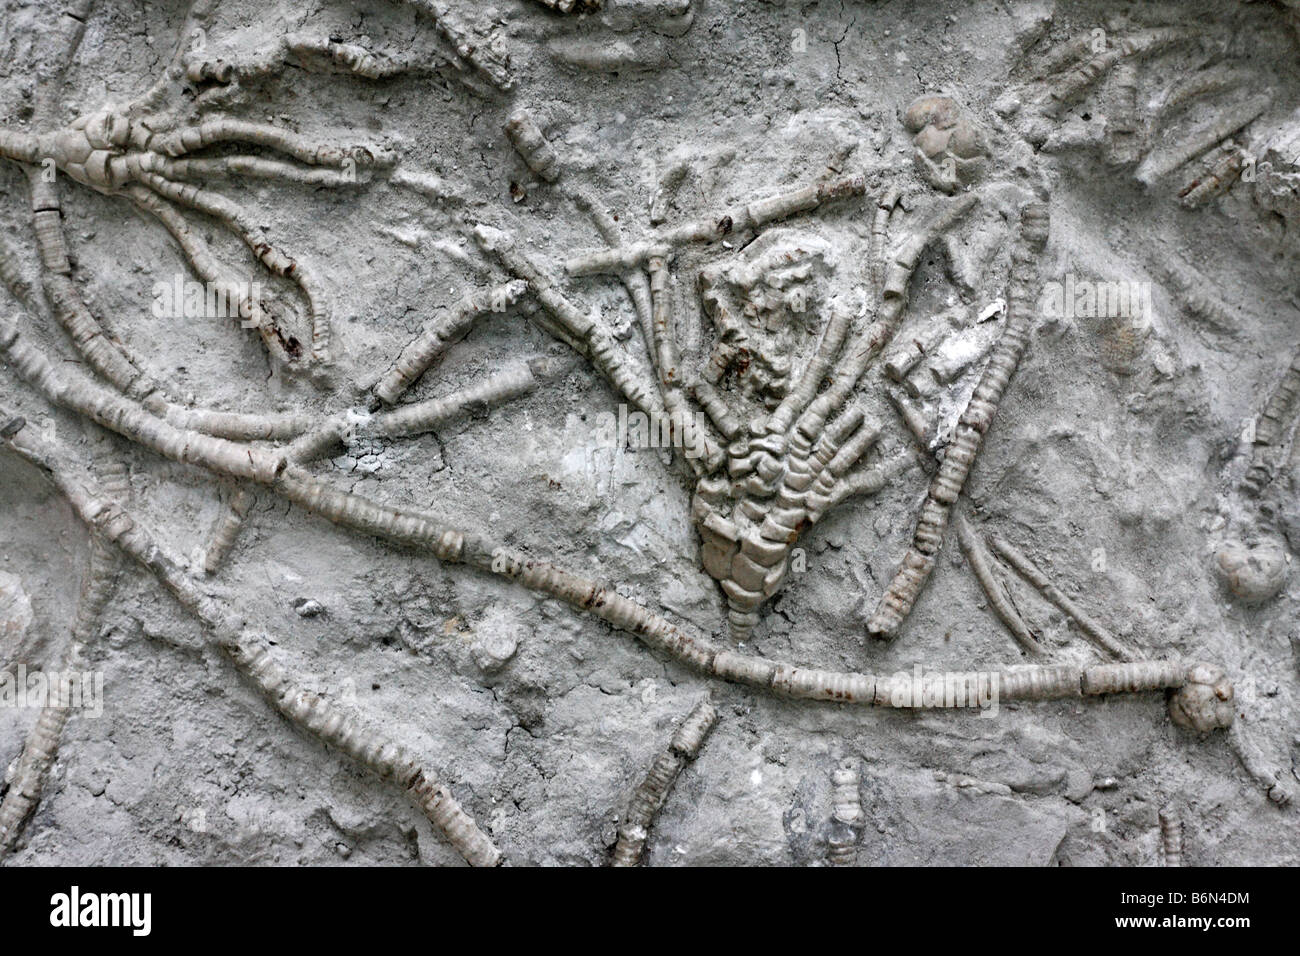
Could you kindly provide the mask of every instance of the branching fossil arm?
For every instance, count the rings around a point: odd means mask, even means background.
[[[170,203],[143,186],[131,183],[122,190],[138,207],[154,216],[173,237],[196,275],[213,289],[226,290],[228,302],[235,306],[232,310],[256,328],[271,354],[280,362],[289,362],[291,358],[283,345],[289,336],[249,293],[244,285],[235,279],[224,265]]]
[[[832,413],[843,405],[874,358],[885,348],[896,332],[906,307],[908,285],[923,251],[978,203],[980,197],[975,193],[967,193],[959,198],[946,203],[924,226],[905,240],[887,261],[883,283],[883,301],[873,322],[847,345],[835,371],[834,381],[808,407],[799,418],[796,427],[807,434],[815,433]]]
[[[106,333],[87,307],[73,279],[61,219],[62,214],[55,184],[44,180],[42,168],[26,167],[30,183],[34,233],[42,267],[42,284],[52,312],[71,340],[78,353],[92,369],[124,394],[143,399],[162,391],[162,386],[141,370]]]
[[[676,324],[671,310],[668,267],[664,256],[654,254],[648,262],[652,316],[652,356],[664,405],[671,418],[671,426],[683,432],[682,447],[702,449],[700,458],[688,457],[687,462],[696,475],[714,470],[722,465],[726,454],[711,437],[698,431],[689,401],[682,387],[683,376],[681,368]]]
[[[870,496],[879,493],[891,479],[909,470],[917,464],[914,456],[909,454],[899,454],[890,459],[862,470],[850,473],[836,483],[824,510],[828,512],[837,507],[843,502],[858,496]]]
[[[224,197],[197,186],[175,183],[156,173],[145,173],[142,178],[153,191],[174,202],[215,218],[241,239],[269,271],[296,282],[306,298],[312,320],[312,356],[321,362],[328,361],[331,331],[327,307],[322,296],[317,293],[315,280],[302,264],[278,249],[237,205]],[[296,359],[301,348],[298,342],[286,331],[264,322],[258,329],[276,360],[287,363]]]
[[[476,322],[485,316],[504,311],[518,301],[528,287],[521,278],[483,291],[468,294],[443,313],[404,349],[396,361],[375,386],[374,393],[385,404],[392,405],[436,362],[449,347],[463,337]]]
[[[676,779],[687,764],[696,758],[705,738],[717,721],[717,711],[708,701],[703,701],[690,712],[675,732],[668,746],[653,762],[645,778],[633,792],[628,809],[619,830],[611,865],[617,867],[632,867],[640,863],[651,823],[663,805]]]
[[[620,274],[630,269],[643,267],[649,256],[687,244],[719,241],[731,234],[745,231],[816,208],[826,202],[845,197],[863,195],[866,190],[865,179],[859,175],[816,184],[788,193],[750,203],[660,232],[648,239],[610,249],[582,253],[566,261],[564,270],[573,276],[604,274]]]
[[[516,581],[534,591],[551,596],[634,635],[653,650],[670,655],[705,674],[766,689],[781,696],[903,707],[892,694],[892,678],[803,668],[731,651],[687,632],[639,604],[601,585],[498,544],[484,536],[462,532],[430,513],[374,503],[359,496],[329,488],[281,456],[203,436],[177,432],[130,403],[84,380],[68,381],[23,342],[11,324],[0,321],[0,348],[18,372],[52,401],[82,412],[106,427],[175,460],[199,464],[226,475],[259,481],[297,504],[333,522],[396,544],[429,552],[442,561],[459,561]],[[1037,677],[1013,670],[999,676],[1005,699],[1038,699],[1178,687],[1186,682],[1186,665],[1162,662],[1134,662],[1081,669],[1045,668]],[[1208,729],[1224,719],[1218,709],[1203,717],[1207,704],[1196,697],[1180,705],[1179,721],[1204,720]],[[1208,676],[1194,683],[1218,688],[1219,700],[1231,700],[1231,687],[1214,667],[1193,665]],[[30,429],[0,429],[10,444]]]
[[[265,638],[245,630],[242,618],[199,590],[180,562],[165,552],[119,504],[97,495],[71,478],[27,428],[5,439],[9,446],[48,474],[86,524],[155,576],[183,607],[201,620],[213,640],[283,716],[327,745],[336,748],[384,780],[394,782],[445,836],[450,844],[473,866],[496,866],[502,862],[501,853],[430,770],[420,765],[415,756],[387,735],[366,726],[358,716],[325,697],[307,690],[270,655]]]
[[[1029,341],[1036,305],[1033,286],[1038,254],[1046,243],[1049,225],[1046,203],[1031,203],[1023,210],[1014,252],[1006,326],[963,414],[917,519],[913,542],[867,625],[869,634],[886,640],[894,637],[919,596],[936,562],[951,508],[961,492],[1003,394]]]
[[[612,336],[592,318],[584,315],[560,291],[553,280],[524,253],[510,236],[499,230],[480,225],[475,228],[475,238],[485,250],[495,255],[508,272],[527,282],[530,290],[564,334],[564,340],[587,358],[629,403],[651,416],[664,414],[664,410],[657,390],[644,384],[645,375],[616,344]]]
[[[806,409],[829,372],[834,361],[842,348],[852,322],[852,314],[846,309],[832,307],[831,316],[815,355],[806,367],[795,388],[786,396],[773,414],[769,422],[769,431],[786,432],[795,418]]]
[[[70,714],[71,701],[62,697],[62,689],[79,666],[84,647],[94,639],[102,614],[116,587],[120,559],[116,551],[96,534],[92,534],[89,565],[82,587],[70,636],[50,685],[55,696],[42,709],[35,724],[26,738],[12,783],[0,804],[0,858],[12,850],[24,824],[40,800]],[[96,456],[94,469],[106,490],[125,501],[130,497],[130,481],[127,466],[102,455]]]
[[[1082,632],[1098,647],[1116,659],[1122,660],[1135,658],[1134,652],[1117,639],[1104,627],[1092,618],[1055,586],[1049,577],[1016,548],[1002,538],[994,537],[991,542],[992,546],[1011,566],[1037,589],[1053,604],[1077,623]]]
[[[953,514],[953,522],[959,542],[974,575],[987,596],[991,608],[1020,644],[1034,657],[1046,656],[1046,650],[1030,629],[1008,598],[994,565],[994,559],[966,517],[960,510]]]

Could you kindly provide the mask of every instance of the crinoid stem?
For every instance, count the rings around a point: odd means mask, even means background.
[[[1292,800],[1292,794],[1284,782],[1284,770],[1270,763],[1259,748],[1250,738],[1242,722],[1238,721],[1230,728],[1228,739],[1229,746],[1251,778],[1263,789],[1268,799],[1279,807],[1286,807]]]
[[[1045,79],[1082,59],[1093,52],[1094,39],[1090,32],[1081,32],[1072,38],[1049,49],[1034,71],[1034,75],[1040,79]]]
[[[272,657],[265,637],[245,630],[242,616],[200,591],[180,562],[165,552],[123,507],[87,489],[60,467],[38,440],[28,440],[29,429],[23,429],[5,439],[10,446],[47,473],[88,527],[152,573],[180,604],[202,622],[211,638],[282,715],[326,744],[336,748],[384,780],[394,782],[446,837],[448,841],[472,866],[495,866],[503,862],[501,853],[430,770],[420,765],[414,755],[386,734],[365,725],[357,715],[328,698],[309,691]]]
[[[1184,828],[1181,815],[1177,807],[1172,803],[1158,810],[1158,815],[1161,837],[1162,862],[1165,867],[1182,867]]]
[[[1055,586],[1048,576],[1016,548],[1002,538],[994,537],[991,541],[993,549],[1053,604],[1074,621],[1085,635],[1099,648],[1119,660],[1131,659],[1136,656],[1133,651],[1118,640],[1103,626],[1092,618]]]
[[[994,559],[961,510],[953,513],[953,522],[959,543],[973,573],[987,597],[991,608],[1025,650],[1034,658],[1046,657],[1046,649],[1032,632],[1014,606],[995,568]]]
[[[858,831],[862,823],[862,811],[860,789],[861,779],[859,762],[854,758],[845,758],[832,774],[832,811],[828,844],[827,861],[834,866],[852,866],[856,864]]]
[[[487,377],[480,383],[439,398],[402,406],[377,414],[358,424],[356,431],[359,437],[409,437],[427,432],[473,410],[490,408],[535,391],[543,380],[571,367],[569,362],[545,358],[536,358]],[[295,456],[294,461],[308,460]]]
[[[554,182],[559,176],[559,162],[555,151],[530,113],[522,109],[516,109],[504,123],[504,130],[512,145],[522,158],[530,170],[547,182]]]
[[[201,238],[191,229],[187,221],[166,201],[145,187],[133,184],[124,187],[123,192],[139,207],[159,220],[177,242],[195,274],[212,289],[227,311],[241,322],[256,328],[271,354],[281,364],[288,364],[292,359],[284,344],[288,336],[262,307],[247,285],[234,278]]]
[[[870,635],[879,639],[892,639],[917,600],[934,566],[951,509],[961,491],[1008,384],[1030,339],[1036,308],[1034,280],[1037,270],[1037,258],[1048,238],[1049,216],[1046,203],[1029,203],[1022,211],[1017,240],[1013,252],[1006,326],[957,425],[955,435],[934,478],[917,522],[912,545],[866,626]]]
[[[480,74],[498,90],[504,92],[509,90],[514,84],[514,78],[508,67],[508,57],[499,56],[489,43],[479,43],[452,22],[449,5],[443,0],[403,0],[424,13],[438,33],[452,48],[463,63],[467,64]]]
[[[33,285],[27,278],[21,265],[18,252],[10,243],[7,237],[0,236],[0,281],[22,308],[33,315],[40,312]]]
[[[82,585],[71,633],[50,683],[50,697],[25,741],[10,788],[0,802],[0,860],[12,850],[24,824],[40,801],[73,706],[86,704],[87,687],[75,687],[73,681],[84,681],[86,675],[77,673],[85,646],[96,637],[102,615],[115,590],[121,563],[118,553],[97,535],[91,534],[89,565]],[[125,464],[107,455],[101,448],[96,455],[92,469],[108,494],[129,501],[131,487],[129,470]]]
[[[527,289],[527,283],[520,278],[485,290],[469,293],[430,323],[421,334],[406,347],[392,366],[374,387],[374,393],[385,404],[392,405],[456,342],[460,340],[482,316],[502,313],[515,304]]]
[[[905,387],[907,375],[939,346],[953,330],[947,322],[940,321],[929,326],[917,334],[910,335],[892,348],[886,355],[882,364],[889,378]]]
[[[1113,48],[1098,54],[1079,66],[1071,70],[1053,84],[1048,91],[1049,100],[1042,105],[1042,110],[1046,115],[1055,116],[1063,109],[1078,100],[1095,85],[1117,64],[1130,57],[1147,54],[1197,35],[1193,29],[1167,27],[1143,31],[1122,39]]]
[[[930,455],[930,440],[928,434],[930,424],[921,411],[912,402],[889,388],[886,392],[887,397],[911,435],[919,449],[926,455]]]
[[[739,233],[801,213],[810,211],[832,200],[866,194],[865,177],[851,176],[808,186],[798,190],[732,208],[705,218],[661,231],[645,240],[611,249],[584,252],[566,261],[564,271],[573,276],[608,274],[617,275],[634,268],[643,268],[650,256],[688,244],[719,241],[734,233]]]
[[[1144,125],[1138,105],[1138,69],[1136,63],[1124,62],[1116,68],[1114,81],[1113,116],[1109,117],[1111,141],[1109,159],[1112,164],[1118,166],[1129,166],[1139,161],[1144,147]]]
[[[697,757],[705,738],[716,723],[717,711],[708,701],[702,701],[685,718],[674,734],[668,746],[653,762],[645,778],[634,791],[618,835],[611,863],[614,867],[631,867],[640,864],[650,825],[664,804],[671,789],[686,764]]]
[[[71,340],[78,353],[94,371],[124,394],[142,400],[157,394],[164,395],[163,386],[144,372],[110,338],[86,306],[74,282],[61,222],[61,209],[55,184],[44,180],[41,169],[31,165],[28,169],[33,213],[33,228],[42,265],[42,284],[52,312]]]
[[[672,313],[668,267],[664,256],[654,255],[648,261],[652,317],[652,352],[662,399],[672,428],[682,431],[682,447],[702,450],[700,457],[686,457],[696,475],[721,467],[725,459],[724,451],[710,437],[699,430],[682,387],[682,376],[676,324]]]
[[[1135,175],[1138,180],[1149,187],[1168,174],[1237,133],[1262,115],[1272,103],[1274,98],[1269,94],[1261,94],[1228,109],[1210,124],[1194,133],[1185,141],[1166,151],[1149,154],[1139,167]]]
[[[1156,105],[1156,119],[1165,119],[1176,110],[1200,97],[1228,90],[1241,89],[1256,81],[1255,77],[1239,66],[1220,64],[1197,72],[1167,89]]]
[[[870,237],[870,245],[868,257],[869,277],[873,296],[878,297],[883,293],[887,263],[886,245],[888,241],[889,223],[891,215],[901,199],[901,190],[896,185],[890,187],[877,202]]]
[[[810,406],[801,419],[801,429],[804,422],[824,417],[843,404],[871,362],[892,340],[900,325],[906,308],[909,283],[922,254],[932,243],[949,230],[981,201],[979,194],[972,192],[943,203],[938,211],[917,230],[905,238],[886,260],[881,296],[882,301],[874,321],[858,336],[850,340],[845,349],[846,357],[833,382]]]
[[[1207,278],[1172,254],[1164,252],[1155,252],[1152,258],[1153,269],[1161,280],[1171,285],[1174,296],[1183,307],[1195,317],[1203,320],[1219,332],[1237,336],[1245,323],[1240,311],[1203,291],[1212,284]]]
[[[632,269],[622,273],[622,281],[632,301],[640,326],[644,343],[651,355],[654,351],[653,312],[649,280],[642,269]],[[611,248],[622,245],[622,233],[615,219],[585,191],[571,187],[565,192],[580,210],[587,214],[601,237]]]
[[[290,464],[271,485],[278,494],[340,525],[396,544],[422,549],[442,561],[458,562],[511,579],[536,592],[558,599],[637,637],[645,645],[707,675],[769,691],[784,697],[895,707],[929,706],[908,696],[913,679],[905,674],[891,677],[810,669],[740,653],[691,633],[610,588],[503,546],[484,536],[459,531],[428,512],[379,505],[357,495],[330,489]],[[1183,725],[1206,731],[1231,725],[1233,691],[1221,670],[1210,665],[1157,661],[1146,661],[1088,667],[1054,667],[959,675],[965,680],[995,680],[1005,700],[1041,700],[1173,688],[1196,693],[1170,699],[1171,714]],[[0,427],[0,440],[48,472],[54,467],[44,444],[19,422]],[[208,601],[188,580],[174,588],[199,601]],[[86,495],[63,475],[59,487],[72,497]],[[177,567],[168,579],[185,576]],[[205,466],[220,472],[213,459]]]
[[[229,500],[222,505],[209,535],[208,543],[204,549],[201,564],[203,572],[208,575],[215,574],[233,549],[245,520],[255,501],[255,494],[245,486],[239,485],[230,490]]]
[[[563,340],[589,359],[596,368],[630,403],[653,418],[655,414],[664,415],[664,410],[658,392],[643,384],[644,372],[633,363],[617,345],[612,336],[591,317],[584,315],[560,291],[552,278],[518,247],[514,239],[502,231],[479,224],[474,230],[475,238],[484,250],[495,255],[506,270],[527,282],[530,290],[563,333]]]
[[[608,587],[502,546],[485,553],[483,539],[466,539],[465,560],[469,564],[516,580],[531,590],[549,595],[637,637],[650,649],[674,657],[683,664],[709,676],[766,690],[783,697],[898,708],[934,706],[973,707],[979,680],[1007,701],[1039,701],[1186,687],[1200,668],[1213,679],[1222,675],[1218,668],[1176,661],[1143,661],[1087,666],[1034,666],[1003,671],[930,674],[922,682],[926,697],[914,692],[915,677],[904,674],[889,676],[819,670],[753,656],[720,645],[689,632]],[[962,703],[926,703],[931,700],[945,701],[944,685],[951,681],[963,688]],[[1231,700],[1231,685],[1225,685],[1222,692]]]
[[[190,408],[168,402],[156,391],[148,390],[141,400],[147,410],[164,418],[175,427],[234,441],[287,440],[296,436],[311,426],[312,420],[309,416],[290,413],[250,414]],[[12,261],[6,249],[0,247],[0,278],[29,315],[35,311],[35,304],[27,300],[30,287],[11,265]],[[136,393],[141,388],[132,388]]]
[[[419,69],[414,63],[385,54],[373,51],[363,46],[298,32],[286,35],[283,40],[283,46],[286,52],[301,60],[315,56],[323,59],[341,71],[372,80],[386,79],[408,72],[415,72]]]
[[[13,780],[0,805],[0,859],[12,850],[24,823],[40,801],[48,776],[56,757],[63,732],[71,712],[70,700],[64,697],[65,691],[72,693],[68,678],[79,662],[82,647],[93,639],[100,618],[114,590],[119,566],[117,555],[98,541],[92,542],[90,565],[82,588],[70,641],[59,666],[57,679],[51,682],[51,699],[43,706],[36,722],[26,738]]]
[[[126,400],[113,396],[113,411],[95,419],[110,429],[174,460],[196,463],[220,474],[259,480],[287,499],[338,524],[392,543],[424,550],[442,561],[459,562],[515,580],[532,590],[566,602],[638,637],[646,646],[712,676],[761,688],[788,697],[900,707],[913,705],[893,693],[899,678],[809,669],[738,653],[689,633],[617,592],[476,534],[466,534],[427,511],[382,505],[356,495],[331,489],[279,456],[171,429]],[[1205,731],[1231,724],[1232,687],[1216,667],[1162,662],[1134,662],[1081,669],[1045,668],[1034,672],[1012,671],[996,675],[1006,699],[1041,699],[1189,686],[1196,694],[1171,699],[1171,714],[1184,725]],[[98,387],[80,377],[66,382],[43,361],[33,361],[30,347],[16,348],[17,331],[8,323],[0,322],[0,348],[9,358],[12,366],[50,400],[94,417],[100,402],[78,397]],[[39,464],[42,456],[31,453],[28,428],[0,427],[0,439]]]
[[[386,412],[352,421],[347,413],[303,433],[284,450],[288,462],[303,465],[331,455],[352,434],[359,438],[380,437],[409,437],[427,432],[475,409],[487,409],[534,391],[543,379],[571,366],[567,362],[539,358],[491,376],[479,384],[444,397],[408,405]],[[254,498],[251,490],[239,485],[221,511],[214,525],[203,563],[205,573],[213,574],[233,546]]]
[[[1285,442],[1286,432],[1295,419],[1297,407],[1300,402],[1300,350],[1296,351],[1277,385],[1273,390],[1256,420],[1251,463],[1244,482],[1248,490],[1258,495],[1273,479],[1273,464],[1269,459],[1273,451]]]
[[[1240,177],[1246,166],[1246,154],[1233,141],[1228,141],[1220,151],[1211,155],[1201,172],[1178,193],[1180,201],[1185,207],[1195,208],[1215,197],[1227,192]]]
[[[84,415],[104,427],[152,449],[167,458],[189,464],[201,464],[231,477],[249,478],[267,483],[286,465],[282,454],[179,429],[149,414],[138,404],[79,374],[56,368],[38,351],[22,341],[15,324],[6,319],[0,319],[0,351],[20,376],[54,403]]]

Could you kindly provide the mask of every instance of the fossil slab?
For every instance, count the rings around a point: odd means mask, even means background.
[[[0,854],[6,864],[561,864],[1297,864],[1298,555],[1300,551],[1300,303],[1295,286],[1300,202],[1300,40],[1294,6],[1209,0],[874,4],[638,0],[370,1],[320,5],[82,0],[55,7],[0,0],[0,665]],[[34,698],[63,679],[94,698]]]

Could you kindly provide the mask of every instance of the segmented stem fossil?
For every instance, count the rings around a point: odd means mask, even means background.
[[[704,740],[717,721],[717,710],[707,701],[703,701],[690,712],[675,732],[667,748],[656,757],[644,779],[633,792],[628,808],[618,832],[618,838],[613,852],[612,865],[616,867],[630,867],[640,864],[650,825],[666,800],[669,792],[686,764],[697,757]]]
[[[1157,811],[1161,834],[1162,858],[1163,865],[1167,867],[1182,867],[1184,829],[1181,815],[1176,806],[1170,804]]]
[[[963,487],[1004,392],[1029,341],[1037,308],[1032,284],[1037,270],[1037,256],[1046,243],[1049,225],[1047,205],[1031,202],[1022,211],[1018,238],[1014,247],[1006,323],[1003,333],[962,416],[920,512],[912,545],[866,626],[869,634],[882,640],[894,637],[915,603],[934,566],[951,509]]]
[[[1043,657],[1046,653],[1046,649],[1030,629],[1014,606],[995,567],[994,559],[982,540],[961,510],[953,514],[953,522],[959,542],[974,575],[987,596],[991,608],[1025,650],[1035,657]]]
[[[387,735],[368,726],[356,714],[328,698],[309,691],[271,655],[266,638],[245,628],[243,617],[197,588],[181,561],[168,554],[120,504],[102,496],[97,488],[74,479],[41,442],[30,435],[30,429],[21,429],[5,439],[7,445],[45,472],[90,529],[149,571],[180,604],[204,624],[206,633],[283,716],[327,745],[342,752],[384,780],[394,782],[445,836],[450,844],[473,866],[498,866],[503,860],[501,853],[453,797],[450,790],[408,750]]]
[[[860,790],[861,778],[859,761],[850,757],[844,759],[832,774],[832,813],[828,843],[827,861],[834,866],[851,866],[856,864],[858,832],[862,822],[862,811]]]
[[[1093,619],[1054,585],[1051,579],[1017,549],[1004,539],[994,537],[991,542],[993,549],[1050,601],[1077,623],[1082,632],[1100,648],[1113,657],[1122,660],[1135,658],[1134,652],[1112,636],[1107,629]]]

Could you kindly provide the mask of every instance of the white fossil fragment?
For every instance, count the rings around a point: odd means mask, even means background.
[[[650,826],[666,799],[677,778],[686,765],[697,757],[704,740],[717,721],[717,710],[707,701],[702,701],[684,719],[674,734],[667,748],[656,757],[645,778],[634,791],[620,827],[611,865],[618,867],[632,867],[640,863]]]
[[[554,149],[546,139],[534,118],[527,111],[520,109],[511,114],[505,124],[504,129],[512,144],[532,171],[548,182],[553,182],[559,177],[558,158]]]
[[[869,635],[884,639],[893,638],[913,606],[933,568],[946,529],[949,511],[962,489],[1003,394],[1028,343],[1033,326],[1037,305],[1032,289],[1038,254],[1046,243],[1049,223],[1046,204],[1030,203],[1022,212],[1020,230],[1014,251],[1008,314],[1004,331],[967,406],[917,520],[913,543],[866,625]]]
[[[1232,540],[1220,547],[1215,556],[1216,568],[1222,580],[1234,596],[1248,604],[1260,604],[1272,598],[1284,587],[1289,571],[1286,553],[1280,544],[1270,541],[1249,544]]]
[[[858,833],[862,823],[862,812],[860,790],[861,779],[858,760],[850,757],[844,759],[832,774],[832,811],[827,856],[828,862],[835,866],[853,866],[856,862]]]
[[[1182,816],[1175,805],[1169,804],[1159,810],[1158,814],[1161,836],[1162,862],[1165,867],[1182,867],[1183,849],[1184,828]]]

